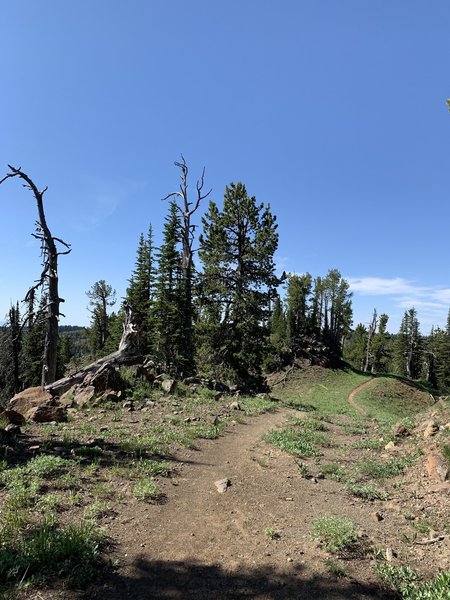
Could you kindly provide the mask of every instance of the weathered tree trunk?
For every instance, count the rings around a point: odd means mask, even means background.
[[[43,386],[54,381],[56,376],[58,344],[59,337],[58,332],[58,322],[61,315],[59,307],[64,300],[59,297],[58,288],[58,255],[71,252],[70,245],[59,238],[52,236],[47,224],[43,204],[43,197],[47,187],[40,191],[30,177],[20,169],[8,165],[11,172],[0,180],[0,184],[9,178],[18,177],[24,181],[24,186],[31,190],[36,200],[38,212],[38,220],[36,224],[36,233],[31,235],[40,240],[43,259],[43,270],[39,279],[35,285],[31,287],[25,298],[25,302],[30,302],[34,297],[35,290],[41,287],[46,290],[48,294],[46,326],[46,334],[43,358],[42,377],[41,382]],[[62,244],[67,249],[59,253],[55,242]]]
[[[205,194],[202,193],[204,182],[205,169],[203,169],[202,176],[196,183],[197,197],[194,203],[189,201],[187,188],[188,168],[185,159],[181,156],[182,162],[175,162],[175,165],[181,169],[181,178],[180,191],[173,192],[167,195],[164,200],[175,197],[180,198],[180,203],[177,207],[182,217],[181,233],[182,247],[182,263],[183,289],[183,335],[184,347],[185,371],[184,375],[190,375],[193,371],[193,358],[194,354],[193,343],[193,318],[192,295],[193,247],[194,235],[196,226],[191,223],[191,217],[198,209],[201,201],[209,196],[212,190],[210,190]]]
[[[372,338],[376,331],[377,325],[377,312],[374,308],[372,319],[372,321],[369,326],[366,353],[366,358],[364,367],[364,371],[368,371],[370,360],[372,357]]]
[[[47,390],[54,396],[59,396],[69,390],[72,386],[82,383],[87,376],[97,371],[105,365],[118,366],[126,364],[137,364],[142,361],[142,357],[138,353],[138,334],[135,326],[133,322],[132,311],[127,302],[124,305],[126,315],[123,327],[123,334],[117,351],[94,362],[72,375],[51,383],[45,386]]]

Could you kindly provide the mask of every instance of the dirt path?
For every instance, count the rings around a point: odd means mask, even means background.
[[[368,414],[365,410],[356,403],[355,399],[355,395],[362,389],[368,386],[374,381],[375,377],[372,377],[371,379],[359,385],[352,390],[348,397],[348,401],[352,406],[356,410],[361,414],[365,416],[369,415]]]
[[[165,504],[152,505],[128,499],[119,516],[108,524],[108,532],[117,542],[114,559],[120,564],[113,575],[105,574],[105,580],[76,597],[85,600],[107,598],[111,600],[125,599],[142,600],[162,598],[190,600],[237,598],[268,599],[318,598],[334,600],[380,598],[380,593],[366,577],[364,585],[351,578],[338,579],[324,570],[324,556],[310,539],[311,523],[315,516],[329,511],[349,517],[355,514],[355,507],[336,504],[339,484],[331,479],[317,483],[300,477],[291,457],[271,447],[260,439],[263,434],[284,422],[288,411],[278,411],[253,418],[231,428],[216,441],[201,441],[196,450],[183,450],[177,458],[184,462],[179,476],[163,483],[167,500]],[[213,482],[223,478],[229,478],[232,484],[225,493],[219,494]],[[279,533],[278,539],[271,539],[270,530]]]

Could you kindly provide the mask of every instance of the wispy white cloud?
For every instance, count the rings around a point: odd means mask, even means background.
[[[402,278],[393,278],[364,277],[360,278],[348,278],[351,290],[362,295],[390,295],[409,294],[418,292],[421,288],[415,287],[412,282]]]
[[[350,290],[356,295],[365,296],[383,297],[391,302],[394,309],[398,308],[404,310],[414,307],[420,312],[419,319],[423,327],[430,327],[434,325],[442,325],[445,321],[450,304],[450,289],[437,286],[422,286],[413,281],[401,277],[389,278],[367,277],[349,277]]]

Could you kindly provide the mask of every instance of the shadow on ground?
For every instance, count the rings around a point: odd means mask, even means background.
[[[99,600],[103,598],[110,600],[148,600],[152,599],[195,600],[249,599],[268,600],[299,600],[315,598],[323,600],[344,600],[394,599],[394,595],[374,586],[361,584],[347,578],[340,579],[316,576],[312,578],[302,577],[302,566],[295,566],[284,572],[274,567],[267,566],[251,569],[243,568],[235,572],[228,572],[218,565],[208,565],[192,562],[149,561],[143,557],[137,559],[130,569],[131,575],[112,574],[77,596],[77,600]]]

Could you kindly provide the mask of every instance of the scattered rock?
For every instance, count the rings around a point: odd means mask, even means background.
[[[242,410],[240,405],[239,402],[235,401],[234,400],[231,404],[230,402],[229,408],[232,410]]]
[[[384,446],[385,450],[391,450],[396,449],[396,446],[394,442],[392,441],[389,442],[389,443]]]
[[[434,420],[430,420],[427,424],[425,429],[423,435],[424,438],[428,438],[433,436],[439,431],[439,427]]]
[[[387,562],[391,562],[394,560],[395,554],[392,548],[391,547],[387,547],[385,553]]]
[[[120,374],[114,367],[109,364],[104,364],[99,370],[94,373],[87,375],[83,381],[83,387],[89,386],[93,386],[97,394],[110,390],[117,391],[125,389],[125,383]]]
[[[10,423],[5,427],[5,431],[9,434],[13,436],[19,435],[21,432],[21,427],[17,424]]]
[[[449,472],[449,465],[441,455],[436,453],[432,453],[427,456],[427,471],[430,479],[441,482],[445,482],[448,478]]]
[[[90,403],[94,399],[95,395],[95,386],[84,386],[78,391],[76,391],[73,400],[73,404],[79,407],[83,407]]]
[[[394,426],[392,430],[392,434],[396,437],[405,437],[410,435],[410,432],[406,426],[401,422],[397,422]]]
[[[145,406],[149,408],[152,408],[156,406],[156,403],[154,401],[148,400],[145,402]]]
[[[9,423],[14,425],[21,426],[25,424],[25,418],[22,413],[19,412],[11,409],[12,410],[6,410],[1,414],[8,419]]]
[[[53,406],[46,404],[48,405],[43,405],[32,408],[26,413],[26,418],[31,421],[38,423],[63,422],[67,420],[67,411],[65,407],[59,406]]]
[[[216,485],[217,490],[219,493],[223,493],[227,491],[228,487],[230,487],[231,483],[230,479],[226,478],[220,480],[218,480],[214,482],[215,487]]]
[[[53,398],[51,394],[44,388],[39,386],[40,387],[34,387],[28,388],[17,394],[10,400],[8,408],[25,415],[31,409],[51,401]]]
[[[126,401],[122,404],[122,408],[127,409],[131,411],[135,410],[134,409],[133,403],[130,401]]]
[[[165,393],[170,394],[174,393],[175,390],[177,385],[177,381],[173,379],[166,379],[161,382],[161,388]]]
[[[192,385],[200,385],[201,383],[201,379],[197,377],[188,377],[183,380],[183,384],[191,386]]]
[[[373,514],[373,515],[376,521],[380,522],[384,520],[384,518],[382,514],[378,511],[374,513]]]

